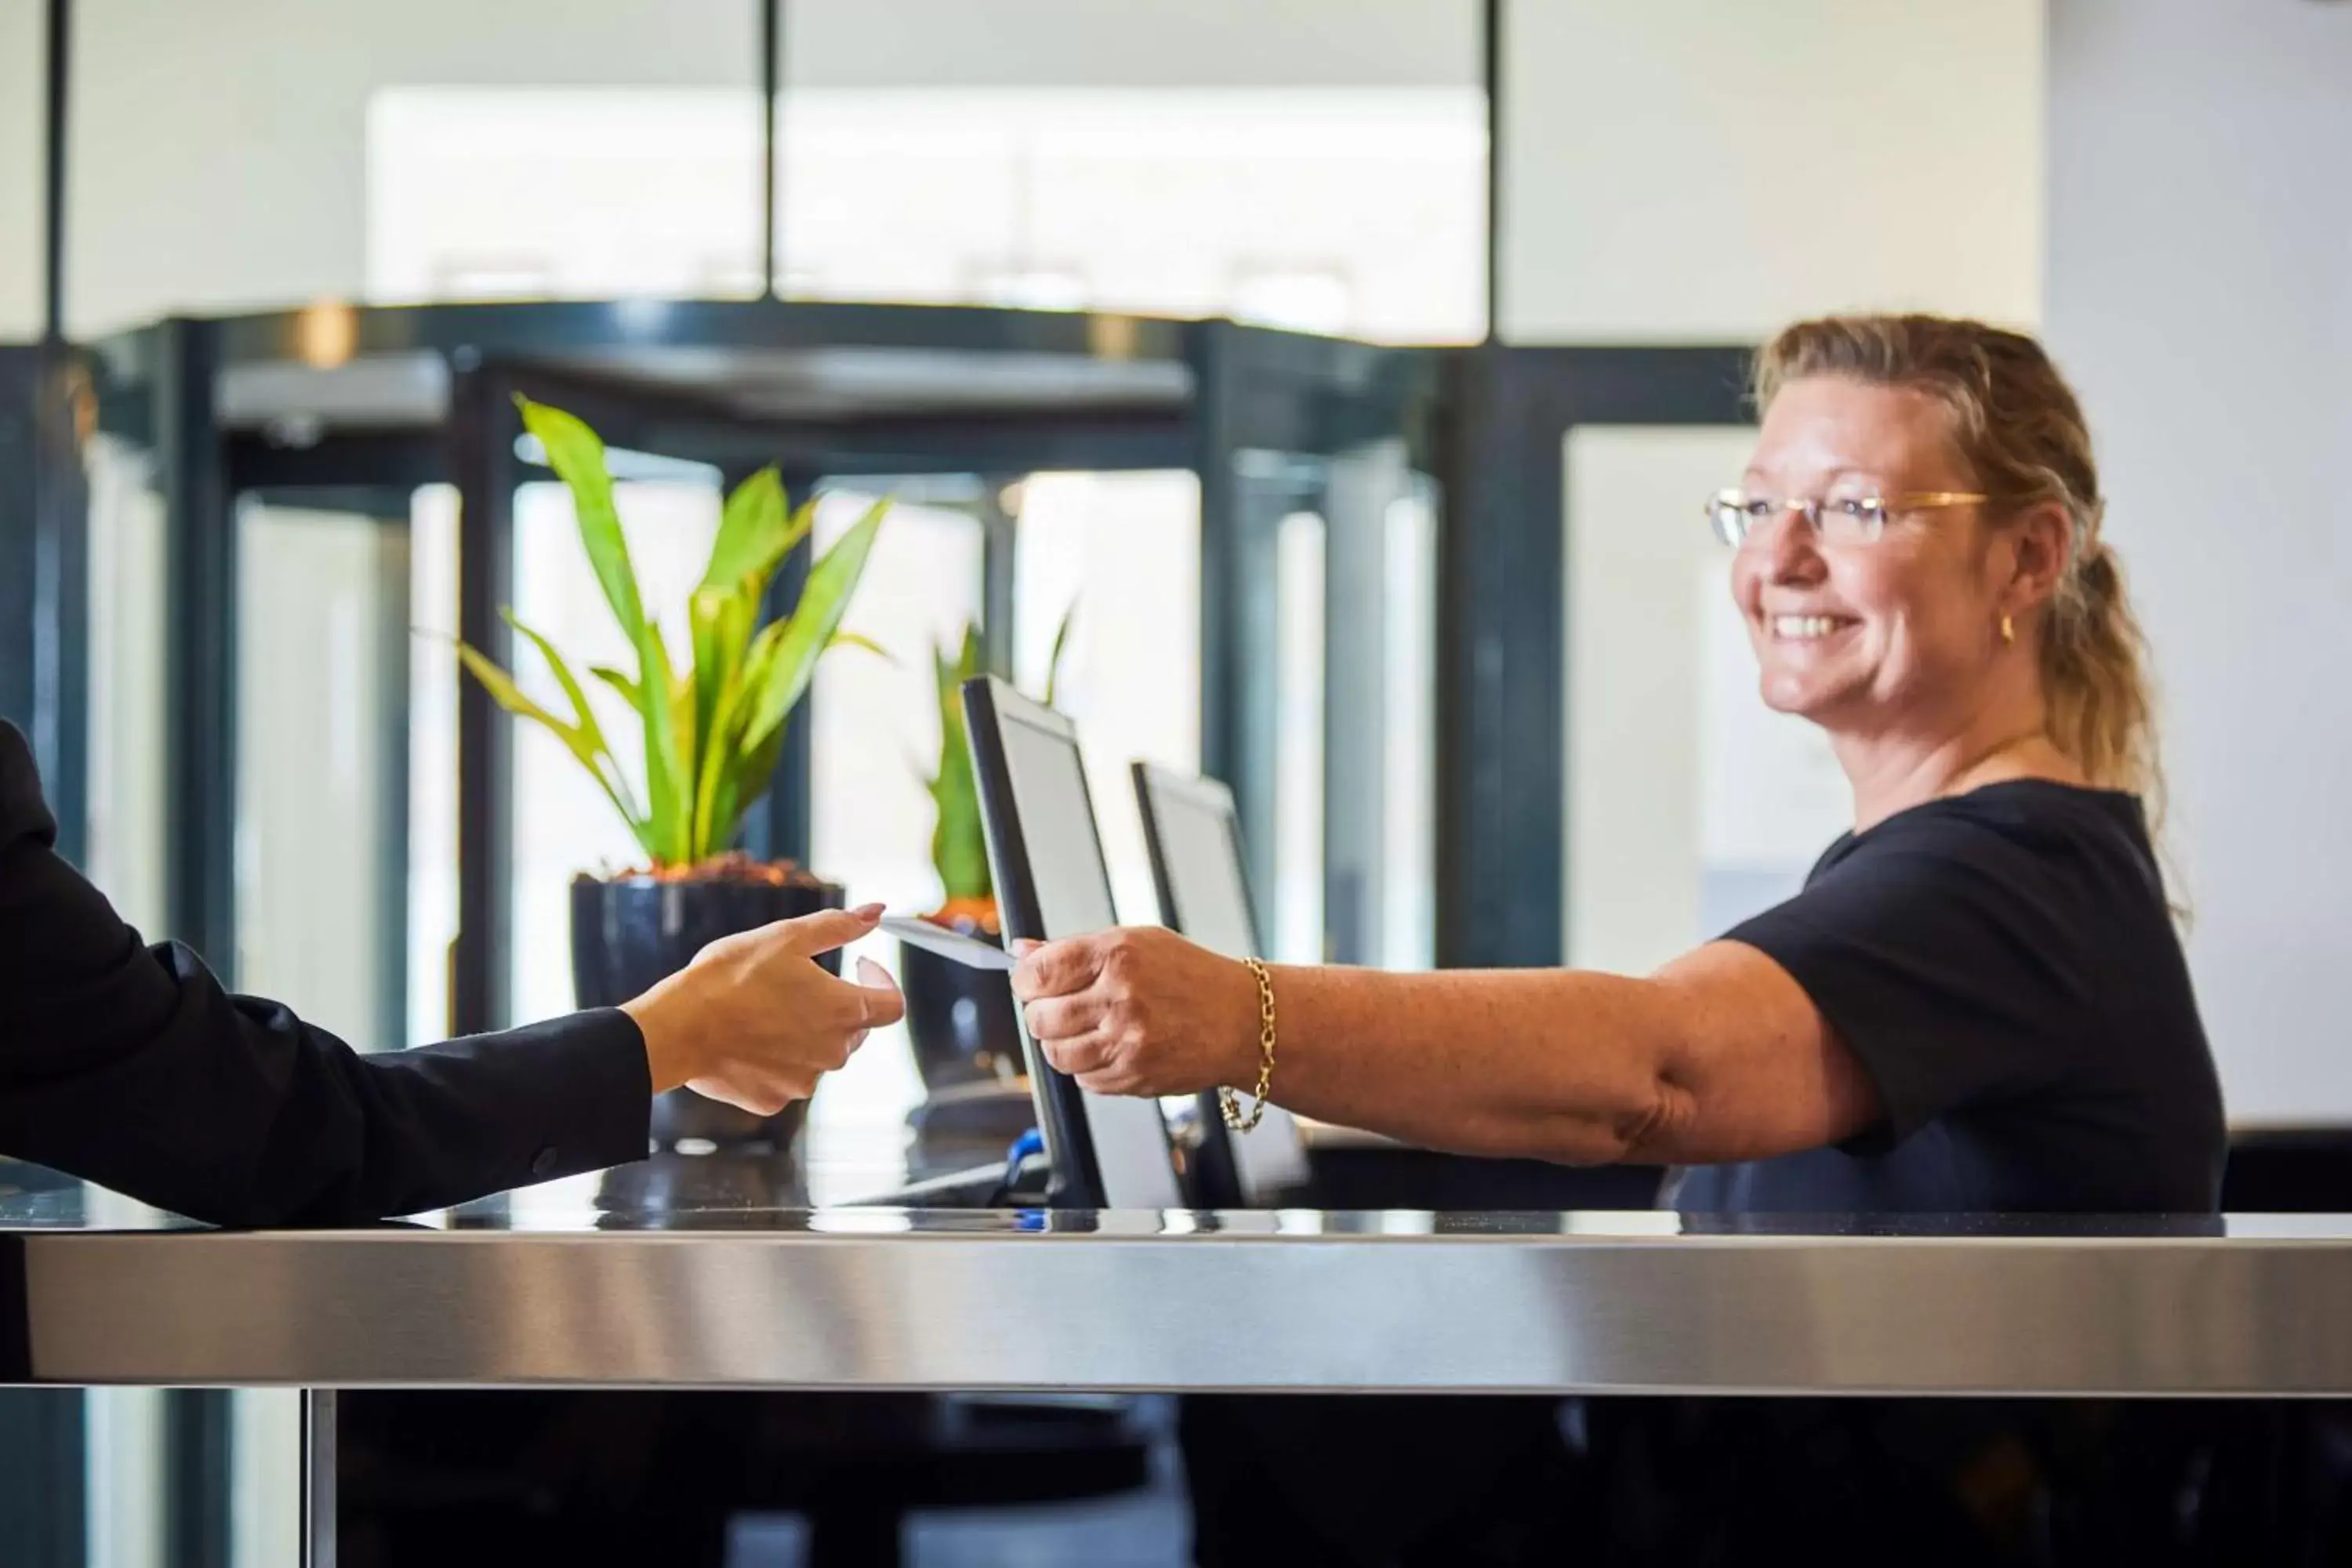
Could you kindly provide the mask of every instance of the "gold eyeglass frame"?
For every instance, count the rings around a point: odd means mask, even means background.
[[[1741,525],[1738,538],[1730,538],[1723,522],[1727,515],[1747,518],[1748,505],[1758,500],[1773,500],[1775,513],[1792,511],[1803,519],[1817,539],[1823,537],[1822,518],[1826,508],[1853,509],[1848,515],[1868,522],[1868,540],[1876,541],[1889,518],[1900,512],[1986,503],[1993,498],[1987,494],[1971,492],[1916,492],[1894,495],[1843,498],[1835,500],[1753,496],[1737,488],[1717,491],[1707,502],[1706,512],[1712,531],[1727,547],[1740,548],[1751,528]]]

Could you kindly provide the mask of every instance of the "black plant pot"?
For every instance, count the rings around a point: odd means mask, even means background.
[[[907,1007],[907,1023],[917,1067],[927,1091],[933,1093],[965,1083],[1011,1081],[1021,1075],[1024,1062],[1008,978],[1002,972],[973,968],[902,942],[899,979]],[[965,918],[947,922],[949,929],[992,942],[998,934]]]
[[[775,881],[724,874],[662,880],[642,875],[604,881],[583,875],[572,884],[572,935],[575,994],[583,1008],[618,1005],[686,966],[702,947],[716,940],[777,921],[844,907],[845,889],[813,878]],[[657,1148],[673,1149],[683,1140],[700,1140],[731,1152],[783,1154],[792,1147],[804,1121],[805,1103],[795,1103],[774,1117],[762,1118],[679,1088],[655,1098],[650,1135]],[[819,960],[828,969],[839,973],[838,952]]]

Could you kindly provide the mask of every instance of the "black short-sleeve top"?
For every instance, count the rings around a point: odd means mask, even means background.
[[[1727,933],[1772,958],[1797,981],[1874,1080],[1884,1121],[1846,1143],[1765,1160],[1680,1169],[1670,1174],[1661,1201],[1685,1213],[2209,1213],[2217,1208],[2226,1136],[2220,1087],[2141,805],[2136,795],[2021,779],[1912,807],[1831,846],[1797,896]]]

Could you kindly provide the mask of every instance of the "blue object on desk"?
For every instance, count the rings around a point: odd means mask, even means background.
[[[1044,1152],[1044,1142],[1040,1130],[1033,1126],[1019,1136],[1009,1147],[1003,1185],[1008,1193],[1017,1190],[1023,1164],[1028,1156]]]

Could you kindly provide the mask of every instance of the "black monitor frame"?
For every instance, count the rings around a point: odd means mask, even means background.
[[[1195,1202],[1202,1208],[1238,1208],[1246,1206],[1237,1153],[1223,1124],[1219,1095],[1213,1087],[1197,1095],[1197,1116],[1202,1133],[1194,1161]],[[1198,789],[1204,782],[1140,760],[1130,763],[1130,774],[1148,852],[1160,922],[1181,935],[1183,931],[1173,879],[1153,793],[1160,788]],[[1262,956],[1255,905],[1248,910],[1252,952]],[[1230,815],[1226,818],[1239,853],[1237,825]],[[1231,807],[1231,793],[1218,784],[1227,807]]]
[[[1264,958],[1264,942],[1236,806],[1230,788],[1218,779],[1186,773],[1141,760],[1131,762],[1129,770],[1150,864],[1160,919],[1168,929],[1185,935],[1159,808],[1160,796],[1183,796],[1213,811],[1223,821],[1241,887],[1250,954]],[[1234,1136],[1223,1122],[1219,1093],[1213,1087],[1199,1094],[1197,1111],[1202,1132],[1194,1164],[1196,1202],[1205,1208],[1245,1208],[1254,1202],[1245,1189]]]
[[[1024,697],[1001,679],[983,676],[964,682],[961,690],[1004,942],[1048,939],[1001,731],[1003,722],[1026,723],[1076,746],[1076,726],[1065,714]],[[1046,1192],[1047,1207],[1108,1207],[1099,1160],[1086,1111],[1086,1092],[1074,1078],[1051,1066],[1022,1020],[1020,1032],[1051,1171]],[[1097,833],[1091,794],[1081,767],[1078,780],[1090,829]],[[1172,1173],[1175,1150],[1169,1148]]]

